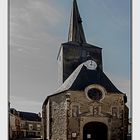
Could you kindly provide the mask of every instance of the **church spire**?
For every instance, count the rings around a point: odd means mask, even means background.
[[[82,43],[86,43],[86,40],[82,24],[82,22],[79,12],[77,4],[77,1],[75,0],[73,0],[73,6],[70,20],[70,24],[68,37],[68,41],[70,41]]]

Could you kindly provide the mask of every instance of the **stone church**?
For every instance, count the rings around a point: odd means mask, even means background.
[[[118,90],[115,86],[105,74],[103,71],[102,54],[102,48],[87,43],[84,32],[81,19],[78,8],[76,0],[73,0],[73,4],[68,37],[68,42],[62,43],[57,57],[59,68],[59,78],[61,85],[59,89],[53,94],[47,97],[42,106],[43,138],[45,140],[126,140],[128,125],[128,107],[126,106],[127,98],[125,94]]]

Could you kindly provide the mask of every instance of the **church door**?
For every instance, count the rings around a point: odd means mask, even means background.
[[[108,133],[107,126],[105,124],[98,122],[90,122],[86,124],[85,125],[83,129],[83,140],[107,140],[107,131]]]

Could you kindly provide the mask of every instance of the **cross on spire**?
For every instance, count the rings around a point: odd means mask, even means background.
[[[82,43],[86,43],[86,40],[82,24],[82,19],[81,19],[77,4],[77,1],[75,0],[73,0],[73,4],[71,16],[70,20],[70,24],[68,38],[69,43],[70,41]]]

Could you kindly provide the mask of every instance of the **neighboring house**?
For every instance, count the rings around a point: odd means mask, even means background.
[[[27,112],[23,112],[19,111],[19,116],[21,119],[21,136],[24,137],[41,137],[41,119],[40,115],[39,115],[35,113]]]
[[[10,138],[11,140],[14,136],[15,131],[16,133],[15,120],[15,115],[14,115],[10,113],[9,112],[10,122],[10,129],[9,127],[10,134]]]
[[[19,138],[30,137],[34,138],[36,137],[40,138],[41,136],[41,115],[39,114],[28,112],[23,112],[14,110],[16,109],[11,108],[9,114],[9,134],[10,132],[9,137],[11,139],[15,139]]]
[[[9,118],[10,116],[10,129],[9,127],[10,133],[10,138],[15,139],[20,137],[20,117],[18,115],[18,111],[17,111],[14,109],[10,109]]]

